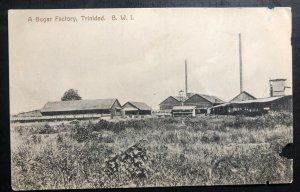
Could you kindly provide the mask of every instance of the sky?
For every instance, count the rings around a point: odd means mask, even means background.
[[[184,63],[187,59],[188,69],[188,92],[216,95],[227,102],[239,93],[239,48],[238,33],[242,35],[243,84],[244,90],[259,98],[269,96],[269,78],[287,78],[287,85],[292,86],[291,18],[291,8],[161,8],[149,9],[89,9],[67,10],[10,10],[9,15],[9,53],[10,87],[10,110],[11,114],[43,108],[47,101],[58,101],[66,90],[72,88],[77,90],[83,99],[117,98],[123,104],[128,101],[144,101],[154,109],[158,108],[160,102],[171,95],[178,95],[178,91],[185,90]],[[81,16],[104,16],[105,21],[82,21]],[[55,17],[75,17],[78,22],[68,21],[55,21]],[[43,18],[52,18],[50,22],[37,22],[36,17]],[[128,20],[120,20],[120,15],[126,15]],[[114,14],[118,20],[111,20]],[[292,93],[290,88],[286,94]]]

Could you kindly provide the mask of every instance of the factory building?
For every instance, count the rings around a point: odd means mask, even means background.
[[[282,96],[274,97],[262,98],[250,100],[233,102],[229,103],[226,103],[216,106],[209,108],[210,114],[225,115],[236,115],[240,114],[245,115],[261,115],[266,113],[269,111],[285,111],[292,112],[292,97],[293,96],[290,95],[286,96]]]
[[[170,111],[176,106],[194,106],[196,107],[195,112],[197,114],[202,114],[206,113],[208,108],[217,105],[224,103],[224,101],[219,98],[215,96],[203,94],[188,93],[187,96],[183,96],[180,94],[176,97],[174,96],[170,96],[164,100],[164,101],[159,104],[160,108],[160,110],[165,111]]]
[[[268,112],[269,111],[285,111],[292,112],[292,108],[293,104],[292,99],[292,95],[285,95],[285,90],[290,87],[286,86],[286,79],[278,78],[280,79],[270,79],[269,81],[270,93],[270,97],[262,98],[257,99],[246,91],[243,91],[242,54],[241,43],[241,36],[239,33],[239,50],[240,72],[240,94],[235,97],[227,103],[219,104],[221,105],[214,106],[208,109],[208,113],[212,114],[227,115],[234,115],[238,114],[249,115],[260,115]]]
[[[207,109],[210,107],[224,103],[224,101],[219,98],[215,96],[203,94],[193,94],[193,95],[188,98],[188,99],[183,102],[183,105],[188,106],[195,106],[196,108],[196,114],[202,114],[207,113]]]
[[[290,87],[285,86],[286,79],[270,79],[270,97],[262,98],[257,99],[243,91],[238,96],[234,98],[228,103],[226,103],[209,108],[209,114],[229,115],[235,115],[239,114],[250,115],[260,115],[268,112],[269,111],[283,111],[292,112],[293,101],[292,100],[292,95],[285,95],[285,89]]]
[[[152,110],[150,106],[143,102],[138,102],[130,101],[126,103],[122,106],[125,115],[150,115],[152,114]]]

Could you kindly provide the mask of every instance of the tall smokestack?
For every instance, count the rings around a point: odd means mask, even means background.
[[[244,91],[243,90],[243,84],[242,69],[242,44],[241,39],[241,35],[239,32],[239,56],[240,70],[240,92]]]
[[[188,94],[188,89],[187,76],[187,62],[185,59],[185,87],[186,97]]]

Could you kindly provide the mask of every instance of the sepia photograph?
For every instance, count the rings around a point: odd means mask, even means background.
[[[293,183],[293,160],[283,155],[284,148],[293,141],[292,48],[291,44],[292,16],[290,7],[276,7],[272,9],[266,8],[136,8],[94,9],[38,9],[8,10],[9,54],[10,143],[11,155],[11,188],[15,190],[85,189],[230,185]]]

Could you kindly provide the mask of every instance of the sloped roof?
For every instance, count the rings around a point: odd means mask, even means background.
[[[252,100],[248,100],[236,102],[233,102],[237,104],[248,103],[259,103],[270,102],[284,97],[286,96],[281,96],[277,97],[274,97],[260,98]]]
[[[106,99],[86,100],[82,100],[62,101],[58,101],[50,102],[46,103],[44,107],[41,110],[41,112],[63,111],[87,110],[104,109],[110,109],[117,100],[117,99],[113,98],[115,99]]]
[[[244,104],[259,103],[265,103],[270,102],[286,97],[291,97],[291,95],[287,95],[285,96],[273,97],[261,98],[250,100],[241,101],[237,102],[227,103],[222,104],[211,107],[212,108],[216,108],[226,106],[232,104]]]
[[[168,97],[159,104],[160,105],[166,101],[167,99],[172,98],[178,102],[179,102],[179,101],[176,96],[170,96]]]
[[[195,93],[197,94],[194,94],[186,100],[186,101],[195,96],[196,95],[197,95],[207,100],[212,103],[224,103],[224,101],[217,97],[212,95],[201,94]]]
[[[198,94],[199,95],[203,97],[213,103],[223,103],[224,101],[216,96],[212,95]]]
[[[19,117],[33,117],[42,116],[41,112],[39,111],[41,110],[31,110],[33,111],[22,112],[16,115]]]
[[[147,103],[141,102],[130,101],[126,103],[122,106],[124,106],[128,103],[140,110],[152,110],[151,107],[146,104]]]
[[[252,100],[257,98],[255,97],[249,93],[245,91],[243,91],[240,93],[232,99],[228,102],[230,102],[234,101],[236,99],[243,94],[244,94],[251,98],[251,99],[248,100]]]

